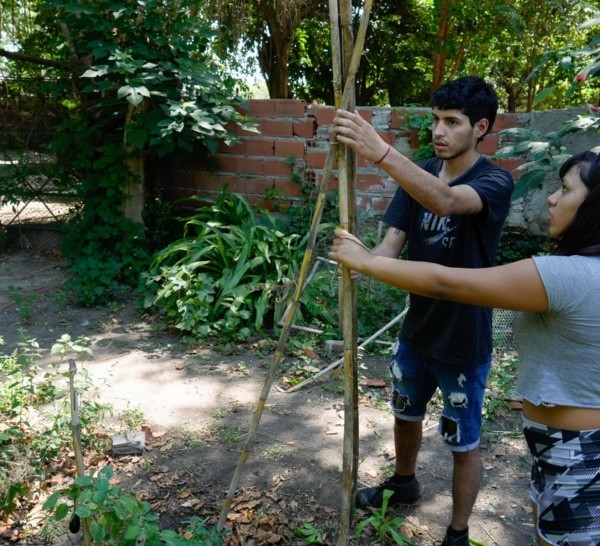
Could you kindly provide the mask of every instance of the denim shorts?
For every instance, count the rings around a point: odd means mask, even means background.
[[[405,343],[399,340],[394,349],[394,355],[390,363],[390,368],[393,378],[393,391],[390,403],[395,416],[398,420],[413,421],[423,421],[427,406],[438,387],[442,393],[444,406],[438,429],[444,441],[452,451],[461,452],[471,451],[479,445],[482,420],[482,408],[487,378],[491,365],[491,354],[487,362],[474,366],[457,366],[422,354],[412,349]]]

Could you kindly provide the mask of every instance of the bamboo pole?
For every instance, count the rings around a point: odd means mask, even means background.
[[[338,368],[344,361],[344,357],[341,357],[328,365],[312,376],[288,389],[283,392],[292,393],[316,381],[321,377]],[[388,330],[393,326],[403,319],[408,310],[407,306],[402,312],[384,326],[381,328],[358,345],[357,349],[362,349]]]
[[[79,410],[77,394],[74,383],[74,379],[77,368],[76,364],[74,360],[69,360],[69,382],[71,414],[71,422],[76,470],[77,477],[82,477],[84,474],[84,468],[81,435],[81,425],[79,415]],[[82,516],[81,522],[84,546],[91,546],[92,542],[88,518]]]
[[[340,307],[343,336],[344,387],[344,419],[342,500],[341,498],[338,546],[347,545],[353,517],[353,502],[356,484],[357,442],[358,407],[356,402],[358,394],[357,385],[357,358],[355,313],[356,305],[356,283],[347,267],[343,266],[340,282]],[[332,42],[332,60],[334,76],[334,95],[336,99],[336,108],[340,107],[342,94],[341,76],[348,67],[346,52],[352,43],[351,26],[351,0],[341,0],[338,14],[338,0],[329,0]],[[341,227],[351,232],[355,231],[352,220],[354,206],[354,171],[351,167],[354,162],[354,156],[347,147],[338,147],[338,158],[339,219]],[[348,95],[349,106],[354,106],[354,82]]]
[[[326,196],[339,144],[333,142],[328,152],[322,174],[322,178],[310,228],[310,233],[306,249],[297,279],[291,306],[282,331],[256,407],[250,424],[250,428],[230,485],[220,516],[217,526],[219,530],[223,529],[246,462],[249,457],[264,408],[279,364],[283,358],[285,346],[305,282],[304,283],[316,243],[317,233],[323,210]],[[351,94],[348,88],[353,87],[363,49],[371,6],[373,0],[366,0],[357,37],[352,56],[340,107],[349,108]]]

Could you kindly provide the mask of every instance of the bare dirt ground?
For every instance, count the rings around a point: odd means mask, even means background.
[[[113,405],[112,433],[121,431],[123,411],[136,409],[151,432],[143,454],[109,460],[121,485],[151,502],[162,527],[177,529],[193,514],[216,522],[240,455],[244,434],[247,430],[273,356],[272,344],[259,340],[226,353],[209,346],[190,346],[137,309],[134,297],[109,308],[75,308],[64,304],[63,285],[66,277],[59,256],[13,250],[0,253],[0,333],[6,343],[2,350],[10,352],[19,338],[19,331],[38,340],[43,362],[50,362],[49,348],[62,335],[89,337],[94,358],[81,364],[88,369],[97,388],[96,400]],[[295,364],[288,358],[281,365],[260,424],[257,441],[246,464],[229,521],[234,533],[228,544],[305,544],[292,530],[307,521],[324,533],[325,544],[336,544],[342,486],[343,382],[333,375],[318,384],[293,393],[285,393],[285,377]],[[484,472],[483,483],[470,524],[472,538],[488,546],[531,546],[533,533],[527,491],[529,461],[520,430],[520,411],[506,411],[486,424],[482,442]],[[417,474],[423,486],[423,498],[417,506],[397,509],[394,513],[406,516],[414,546],[429,546],[442,538],[450,517],[451,458],[436,432],[437,411],[434,406],[426,423]],[[388,387],[369,388],[368,379],[388,379],[386,356],[364,356],[360,365],[360,446],[359,487],[376,484],[393,469],[392,417],[387,405]],[[27,305],[30,319],[27,324],[10,288],[19,286],[21,296],[36,295]],[[350,541],[358,546],[375,543],[372,533]],[[324,368],[329,357],[321,346],[313,348],[324,359],[312,364]],[[62,538],[55,544],[78,544],[77,537]]]

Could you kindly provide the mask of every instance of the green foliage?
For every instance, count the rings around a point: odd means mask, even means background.
[[[70,450],[71,436],[68,386],[64,369],[64,359],[71,357],[83,358],[91,353],[86,338],[71,339],[69,335],[63,335],[52,347],[51,354],[59,359],[42,372],[36,363],[39,346],[35,340],[22,340],[12,352],[0,355],[0,419],[4,426],[0,431],[0,511],[8,515],[18,507],[23,505],[34,492],[31,486],[33,480],[52,473],[62,462]],[[84,400],[80,407],[80,419],[84,435],[84,445],[89,449],[101,449],[97,436],[91,432],[101,425],[110,409],[108,405],[93,401]],[[81,394],[90,392],[94,387],[88,375],[83,371],[75,385],[76,390]]]
[[[563,96],[565,101],[578,105],[582,103],[593,102],[597,103],[600,90],[600,82],[597,77],[600,73],[600,33],[592,34],[590,29],[597,29],[600,25],[600,18],[597,17],[579,25],[573,35],[569,36],[569,42],[562,47],[555,49],[548,49],[541,57],[538,63],[528,76],[528,80],[539,79],[544,77],[548,71],[553,69],[553,74],[551,78],[546,78],[546,86],[537,93],[533,101],[534,107],[543,103],[547,105],[555,101],[557,96]],[[587,43],[583,44],[581,39],[589,38]]]
[[[433,122],[433,115],[431,111],[420,111],[416,110],[404,116],[406,122],[402,125],[401,129],[407,131],[417,131],[419,147],[411,157],[415,162],[419,162],[429,158],[434,157],[435,153],[432,141],[431,129]]]
[[[399,531],[404,522],[404,518],[400,516],[391,516],[387,513],[389,500],[393,493],[391,490],[384,490],[381,509],[373,509],[371,515],[357,524],[355,527],[355,537],[359,538],[367,526],[371,526],[376,535],[378,543],[395,544],[399,546],[407,546],[411,544],[411,540]]]
[[[486,395],[484,399],[482,414],[485,420],[493,420],[497,415],[499,410],[503,410],[508,408],[508,400],[517,398],[517,394],[515,388],[515,384],[518,368],[518,359],[516,355],[511,353],[504,353],[497,359],[495,359],[488,378]]]
[[[526,230],[510,229],[505,229],[502,234],[495,262],[498,265],[509,263],[537,255],[546,254],[549,252],[551,242],[549,236],[539,236],[533,235]]]
[[[142,226],[124,217],[124,205],[123,194],[126,182],[125,152],[118,142],[111,142],[100,126],[81,127],[84,117],[62,123],[53,144],[53,150],[61,159],[61,167],[65,175],[70,172],[79,180],[76,189],[85,206],[67,223],[63,245],[64,255],[71,275],[65,286],[75,303],[90,306],[106,303],[115,298],[129,286],[136,286],[140,271],[150,262],[144,246],[144,235]],[[97,154],[96,144],[102,145],[102,155]]]
[[[306,522],[300,526],[295,528],[294,533],[297,537],[303,538],[307,545],[317,544],[325,544],[325,541],[323,533],[313,526],[313,524],[309,522]]]
[[[65,186],[82,200],[83,206],[67,225],[64,252],[71,274],[68,286],[76,303],[88,306],[107,303],[138,282],[140,272],[147,267],[149,260],[143,227],[124,216],[131,187],[144,181],[143,165],[155,157],[192,152],[205,158],[216,152],[219,142],[232,143],[235,138],[229,128],[235,124],[254,130],[238,110],[245,104],[236,94],[236,85],[212,59],[209,46],[214,34],[209,24],[194,16],[194,4],[188,0],[171,6],[157,0],[113,4],[107,0],[74,4],[66,0],[47,0],[39,9],[39,16],[31,32],[31,44],[52,35],[47,55],[56,55],[57,62],[47,77],[50,87],[45,90],[47,101],[60,111],[60,122],[51,149],[57,160],[51,175],[60,187]],[[63,35],[55,33],[59,22]],[[71,62],[73,58],[80,59],[80,64]]]
[[[558,130],[543,135],[539,132],[520,128],[507,129],[500,132],[501,138],[513,141],[497,151],[494,158],[500,159],[525,157],[527,161],[516,168],[523,173],[517,182],[512,198],[513,200],[522,197],[532,190],[541,186],[548,175],[558,170],[564,161],[573,154],[567,150],[564,144],[565,137],[573,132],[598,130],[600,126],[600,118],[585,116],[579,116],[575,118],[564,122]]]
[[[143,538],[147,546],[222,545],[222,534],[215,529],[208,529],[200,518],[190,519],[190,527],[187,533],[180,535],[170,530],[160,531],[157,524],[158,516],[152,512],[150,504],[137,498],[135,494],[127,492],[119,486],[110,483],[113,473],[111,466],[106,466],[95,474],[77,477],[71,485],[52,494],[43,505],[43,510],[51,512],[50,518],[59,521],[64,520],[70,513],[75,520],[86,518],[89,525],[90,533],[94,543],[109,546],[134,546]]]
[[[253,332],[261,329],[272,306],[295,276],[298,268],[305,239],[296,234],[285,235],[278,229],[274,217],[267,212],[258,217],[243,197],[223,191],[213,206],[201,208],[185,222],[183,237],[156,254],[148,272],[144,274],[146,307],[158,306],[169,324],[200,339],[218,335],[223,339],[245,339]]]

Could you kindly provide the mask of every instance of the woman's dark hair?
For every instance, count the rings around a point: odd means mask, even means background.
[[[438,88],[434,93],[431,100],[431,106],[443,110],[455,109],[460,111],[468,117],[472,128],[482,119],[488,119],[488,129],[486,133],[490,131],[495,121],[498,107],[498,100],[493,86],[478,76],[466,76],[451,81]],[[477,141],[483,140],[484,134]]]
[[[574,155],[564,162],[559,171],[561,179],[572,167],[579,166],[581,179],[589,191],[587,196],[578,209],[572,222],[558,238],[555,254],[562,255],[600,255],[600,155],[590,151],[586,151]]]

